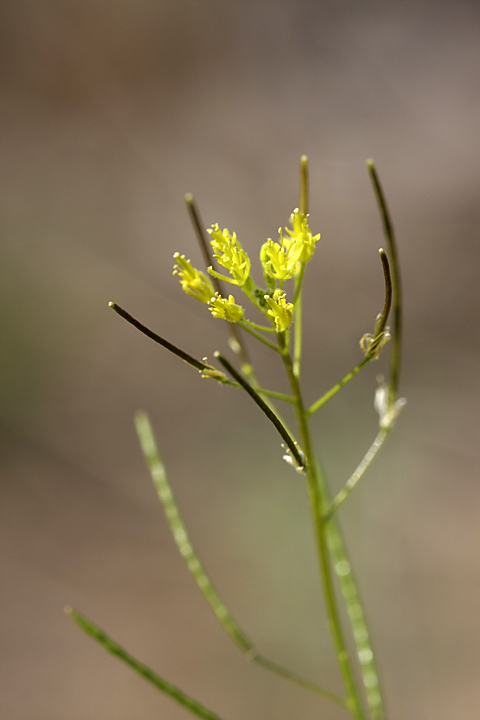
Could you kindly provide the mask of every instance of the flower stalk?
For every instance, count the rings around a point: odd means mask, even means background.
[[[196,369],[201,375],[245,391],[274,427],[283,441],[284,458],[306,482],[310,506],[315,544],[328,624],[345,693],[340,696],[305,679],[259,653],[218,595],[191,543],[168,480],[148,418],[143,412],[136,416],[136,425],[141,446],[175,541],[199,587],[221,625],[237,646],[257,664],[346,709],[355,720],[385,720],[385,709],[370,634],[347,552],[337,521],[337,513],[364,475],[388,437],[406,400],[397,397],[401,343],[401,292],[397,253],[393,228],[379,180],[372,160],[368,165],[387,240],[389,257],[383,249],[379,251],[384,275],[385,291],[383,308],[376,318],[374,332],[364,334],[360,344],[365,356],[344,378],[309,406],[305,403],[300,384],[302,357],[302,290],[307,266],[312,259],[320,234],[313,235],[309,226],[308,203],[308,160],[302,155],[300,170],[300,203],[290,216],[291,229],[279,230],[279,243],[269,239],[261,247],[260,264],[266,288],[259,287],[253,279],[251,261],[235,234],[215,223],[209,228],[210,247],[192,196],[186,195],[187,206],[210,276],[195,268],[185,255],[175,254],[175,272],[185,293],[207,307],[214,318],[227,321],[232,334],[232,346],[240,358],[241,372],[219,351],[213,355],[225,373],[207,362],[198,360],[148,328],[115,303],[109,305],[133,326]],[[350,478],[332,500],[327,480],[315,452],[309,418],[332,398],[372,360],[376,360],[391,336],[387,323],[392,304],[394,309],[393,338],[389,380],[378,388],[375,395],[375,407],[379,415],[378,434]],[[195,715],[206,720],[221,720],[218,716],[140,663],[92,623],[77,612],[69,610],[71,618],[87,633],[144,677]],[[281,359],[291,394],[261,388],[249,359],[240,328]],[[245,311],[232,294],[225,296],[222,281],[236,286],[235,294],[242,293],[265,325],[245,318]],[[281,400],[293,405],[297,426],[298,442],[276,409],[273,400]],[[226,275],[213,268],[213,261],[230,274]],[[286,286],[292,280],[293,288]]]

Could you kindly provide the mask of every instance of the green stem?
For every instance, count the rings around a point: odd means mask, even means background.
[[[321,397],[314,403],[310,407],[306,412],[307,416],[312,415],[339,391],[345,385],[368,363],[371,358],[366,356],[350,373],[348,373],[344,378]]]
[[[380,429],[375,439],[359,465],[343,487],[335,497],[324,516],[324,521],[328,521],[353,490],[372,462],[390,433],[391,427]]]
[[[294,339],[294,352],[293,371],[297,379],[300,375],[302,346],[302,287],[305,269],[305,263],[302,263],[300,273],[295,279],[295,292],[293,301],[295,312]],[[308,159],[306,155],[302,155],[300,169],[300,202],[299,207],[300,213],[304,216],[308,214],[309,194],[309,184]]]
[[[178,548],[199,588],[223,628],[240,649],[256,663],[284,678],[314,693],[345,707],[345,700],[288,670],[260,654],[237,623],[215,590],[197,555],[189,537],[188,532],[180,513],[158,450],[153,430],[147,415],[140,412],[135,415],[136,428],[144,455],[173,536]]]
[[[293,404],[296,402],[292,396],[279,392],[266,390],[262,388],[256,388],[258,394],[275,399],[277,399]]]
[[[209,710],[175,686],[162,678],[145,665],[135,658],[99,628],[82,615],[68,606],[64,611],[82,630],[100,643],[104,649],[116,656],[157,688],[169,696],[178,703],[195,715],[205,720],[222,720],[217,714]]]
[[[251,335],[271,349],[278,353],[280,348],[276,345],[266,338],[259,333],[251,327],[249,325],[245,324],[243,320],[240,320],[239,323],[242,328]]]
[[[366,720],[344,636],[335,592],[327,542],[326,527],[323,517],[326,504],[326,492],[325,481],[315,461],[311,440],[307,414],[305,410],[298,380],[293,370],[293,365],[289,354],[286,349],[282,355],[285,367],[296,402],[296,413],[302,443],[306,460],[306,475],[316,540],[316,545],[330,631],[333,639],[338,663],[348,697],[348,707],[358,720]]]
[[[300,296],[302,287],[303,280],[303,276],[305,271],[306,265],[305,263],[301,263],[300,273],[295,278],[295,292],[293,302],[294,307],[297,312],[297,305],[301,300]]]
[[[269,327],[260,325],[243,318],[240,322],[241,325],[245,324],[252,328],[265,332],[271,333],[275,333],[276,331],[274,327]]]
[[[295,278],[295,285],[294,308],[295,315],[294,328],[294,352],[293,371],[297,378],[300,376],[302,345],[302,323],[303,317],[302,286],[306,264],[302,263],[299,275]]]

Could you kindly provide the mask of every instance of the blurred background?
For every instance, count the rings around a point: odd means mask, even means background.
[[[132,717],[182,719],[189,715],[103,651],[62,614],[65,604],[75,605],[139,658],[227,719],[346,718],[346,713],[250,665],[217,625],[174,546],[138,446],[132,419],[139,407],[150,412],[172,483],[199,553],[234,615],[264,653],[334,690],[342,690],[325,623],[304,485],[282,460],[278,437],[247,396],[209,381],[133,329],[106,306],[111,299],[197,358],[227,350],[225,323],[211,319],[207,309],[184,295],[172,274],[173,252],[180,251],[201,268],[201,257],[184,205],[184,193],[194,193],[206,226],[216,221],[234,231],[253,258],[298,204],[299,156],[309,154],[311,173],[311,228],[323,235],[306,277],[303,386],[311,403],[360,361],[359,337],[371,329],[382,304],[383,282],[377,251],[385,242],[364,160],[374,157],[396,225],[405,292],[405,342],[401,392],[409,401],[387,446],[339,515],[352,552],[381,667],[391,720],[477,718],[480,704],[480,587],[478,275],[480,160],[479,117],[480,5],[474,0],[370,1],[336,0],[134,0],[2,0],[1,32],[2,281],[1,372],[3,577],[2,686],[4,720],[126,720]],[[315,438],[333,489],[338,489],[354,469],[376,434],[378,419],[372,406],[377,374],[387,370],[387,352],[314,417]],[[260,376],[270,387],[285,388],[280,369],[262,349],[250,348]]]

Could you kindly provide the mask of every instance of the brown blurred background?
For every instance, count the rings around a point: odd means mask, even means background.
[[[226,348],[226,327],[182,292],[171,271],[176,250],[202,263],[182,200],[186,191],[195,194],[206,225],[216,221],[236,232],[253,257],[297,205],[299,155],[308,153],[311,165],[311,227],[323,235],[307,274],[303,385],[311,402],[359,362],[358,339],[371,328],[382,301],[382,277],[376,249],[385,243],[364,160],[376,160],[397,228],[405,291],[405,349],[401,393],[409,399],[392,438],[340,516],[353,553],[382,669],[390,720],[476,720],[480,710],[480,548],[478,291],[480,154],[479,125],[480,4],[475,1],[203,0],[3,0],[1,25],[2,291],[2,511],[3,541],[2,716],[5,720],[182,719],[189,715],[105,653],[62,615],[67,602],[80,609],[139,657],[229,720],[345,718],[347,714],[286,684],[245,660],[217,625],[175,549],[137,444],[131,416],[139,408],[149,410],[180,505],[202,558],[236,617],[262,650],[314,680],[341,690],[321,605],[305,488],[282,460],[278,437],[246,396],[210,382],[128,326],[106,306],[112,299],[198,358]],[[378,422],[372,405],[376,373],[387,370],[385,358],[364,371],[314,419],[315,437],[334,489],[345,481],[374,437]],[[252,349],[261,378],[282,389],[281,371],[262,350]]]

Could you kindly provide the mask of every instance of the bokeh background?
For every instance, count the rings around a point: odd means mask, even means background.
[[[405,343],[401,393],[409,399],[394,434],[363,483],[340,513],[350,543],[381,665],[391,720],[477,719],[480,706],[480,562],[478,286],[480,157],[479,122],[480,5],[474,0],[367,1],[289,0],[2,0],[1,32],[2,371],[1,375],[3,576],[2,691],[4,720],[125,720],[135,717],[181,719],[188,715],[89,640],[62,613],[67,603],[83,611],[132,652],[227,719],[344,718],[346,714],[249,664],[217,625],[175,549],[138,447],[131,417],[139,407],[150,412],[171,480],[198,550],[235,616],[262,650],[312,679],[341,690],[322,609],[305,488],[283,461],[277,436],[246,396],[208,381],[134,330],[106,307],[111,299],[198,358],[226,348],[226,327],[183,293],[171,272],[177,249],[200,266],[201,258],[184,206],[184,192],[194,193],[207,226],[216,221],[236,232],[253,257],[298,203],[299,157],[307,152],[311,165],[311,226],[323,235],[307,274],[303,384],[311,402],[359,362],[358,339],[371,328],[382,301],[382,276],[376,250],[385,242],[364,160],[376,159],[397,229],[405,292]],[[387,369],[385,358],[367,368],[314,419],[315,437],[334,489],[345,482],[375,435],[377,420],[372,404],[377,374]],[[282,389],[281,371],[265,352],[251,348],[262,379]]]

